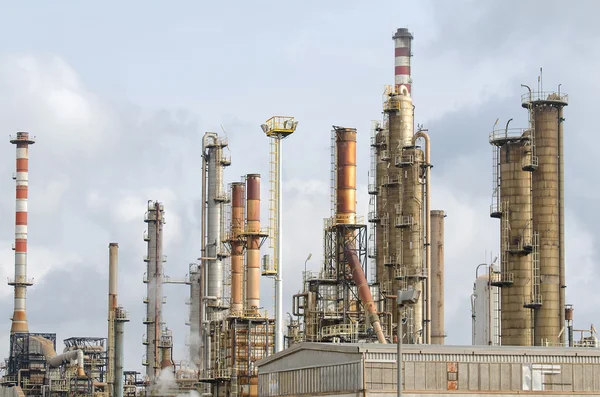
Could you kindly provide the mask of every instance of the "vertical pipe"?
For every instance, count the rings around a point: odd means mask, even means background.
[[[246,199],[247,210],[246,214],[247,224],[247,244],[246,253],[247,257],[246,264],[247,269],[246,288],[246,309],[250,311],[256,312],[260,306],[260,246],[261,242],[260,223],[260,174],[248,174],[246,180]]]
[[[431,340],[432,344],[440,345],[444,344],[445,335],[444,326],[444,223],[445,215],[443,210],[430,210],[431,224],[431,237],[430,241],[431,249],[431,274],[433,278],[431,282],[433,286],[431,289],[431,327],[432,331]]]
[[[16,136],[10,136],[10,142],[16,145],[16,175],[12,178],[16,180],[16,202],[15,237],[15,275],[14,279],[9,281],[9,285],[14,286],[14,312],[12,317],[11,334],[18,333],[29,333],[26,312],[26,288],[32,285],[31,281],[27,279],[27,240],[28,184],[28,149],[30,145],[35,143],[34,137],[30,137],[29,133],[25,132],[17,132]]]
[[[194,365],[198,365],[200,357],[200,347],[201,311],[200,307],[201,301],[200,288],[201,276],[198,265],[194,264],[191,264],[189,269],[190,279],[190,330],[189,335],[190,339],[189,344],[190,351],[189,352],[191,361]]]
[[[431,190],[430,171],[431,167],[430,152],[430,139],[427,133],[423,131],[418,131],[414,136],[413,141],[413,145],[416,145],[416,140],[422,137],[425,141],[425,162],[426,174],[425,178],[426,182],[425,215],[426,231],[425,229],[426,243],[425,247],[426,255],[425,265],[427,273],[426,276],[426,304],[425,313],[426,334],[425,343],[430,344],[431,342],[431,243],[431,221],[430,210]]]
[[[244,231],[244,219],[245,187],[242,182],[232,183],[232,207],[231,230],[230,242],[231,248],[231,310],[232,314],[238,316],[242,314],[243,310],[243,252],[244,248],[242,238]]]
[[[277,217],[277,255],[277,272],[275,282],[276,303],[275,324],[275,352],[283,351],[283,304],[282,279],[283,275],[282,246],[282,179],[281,171],[282,163],[282,143],[281,145],[282,136],[280,133],[277,138],[278,142],[278,149],[277,153],[278,157],[277,166]]]
[[[564,226],[564,202],[565,198],[564,193],[564,159],[563,136],[563,124],[564,120],[563,113],[563,108],[562,106],[558,108],[558,141],[559,173],[559,271],[560,285],[559,308],[561,314],[560,323],[563,326],[565,322],[565,290],[566,286],[565,265],[565,249]]]
[[[109,283],[108,306],[108,327],[107,350],[107,373],[106,375],[108,387],[108,393],[110,397],[114,394],[113,385],[115,374],[115,311],[117,307],[118,277],[118,243],[109,243]]]

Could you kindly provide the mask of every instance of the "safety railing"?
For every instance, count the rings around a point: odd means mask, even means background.
[[[489,135],[489,140],[490,144],[497,145],[502,145],[507,142],[514,141],[525,140],[529,139],[529,134],[525,134],[529,130],[527,128],[510,128],[506,129],[499,129],[492,131]]]
[[[568,94],[563,93],[559,92],[549,91],[535,91],[530,93],[526,93],[521,96],[522,105],[526,106],[533,102],[539,101],[554,102],[561,104],[568,104]]]

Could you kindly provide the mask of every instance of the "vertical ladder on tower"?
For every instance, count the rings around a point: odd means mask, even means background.
[[[510,230],[509,211],[510,206],[508,201],[505,201],[500,204],[502,209],[501,216],[501,242],[500,265],[500,271],[490,276],[492,279],[492,285],[500,287],[511,285],[514,280],[514,274],[508,270],[508,258],[510,254],[510,243],[509,234]]]
[[[524,307],[534,309],[536,309],[542,306],[541,282],[540,267],[539,239],[539,233],[534,231],[532,239],[532,250],[531,254],[532,262],[532,293],[531,297],[530,302],[525,304]]]
[[[493,188],[492,201],[490,209],[490,216],[493,218],[501,218],[502,214],[502,210],[500,192],[501,179],[499,157],[500,149],[497,145],[492,147],[493,157],[493,179],[492,177]]]
[[[279,237],[277,233],[278,187],[278,164],[280,160],[279,148],[280,140],[277,136],[269,137],[270,141],[269,170],[269,223],[268,227],[269,239],[269,249],[272,253],[270,257],[266,257],[268,260],[263,259],[262,276],[272,277],[276,275],[279,259],[277,256],[277,242]]]

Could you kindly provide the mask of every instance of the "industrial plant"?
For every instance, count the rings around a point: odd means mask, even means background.
[[[368,147],[357,147],[357,135],[367,133],[350,126],[331,126],[331,210],[323,216],[321,268],[316,272],[291,267],[283,251],[282,153],[286,139],[297,131],[298,122],[294,117],[272,116],[256,132],[270,141],[268,214],[261,214],[261,175],[225,176],[232,161],[227,137],[207,131],[201,141],[202,183],[201,241],[183,279],[165,275],[164,230],[168,209],[162,201],[151,199],[139,220],[148,226],[142,238],[147,245],[143,282],[146,286],[143,346],[143,373],[124,369],[124,346],[139,336],[127,334],[128,311],[118,303],[119,244],[108,241],[108,327],[94,336],[65,338],[62,354],[55,333],[30,333],[26,309],[26,292],[33,284],[27,273],[28,155],[35,138],[27,132],[19,132],[9,140],[16,146],[16,203],[14,276],[8,283],[15,288],[9,351],[0,385],[0,397],[65,397],[70,396],[125,397],[193,395],[223,397],[292,396],[354,396],[522,394],[533,396],[600,395],[600,351],[593,326],[576,341],[572,306],[566,302],[563,129],[568,96],[560,89],[544,91],[540,74],[536,90],[524,85],[521,105],[527,111],[528,124],[520,128],[497,124],[487,138],[492,148],[493,174],[492,202],[489,215],[500,222],[498,257],[488,263],[473,264],[475,280],[471,302],[472,318],[463,320],[472,330],[472,346],[447,346],[444,319],[444,226],[446,210],[432,208],[432,144],[427,128],[414,124],[417,107],[412,98],[411,65],[413,34],[404,27],[393,33],[395,65],[394,83],[384,88],[381,119],[372,122]],[[180,284],[189,289],[188,356],[174,359],[173,336],[163,314],[171,308],[162,297],[164,284]],[[302,277],[302,289],[294,292],[290,316],[283,316],[283,271],[290,277]],[[365,216],[357,212],[357,173],[368,174],[368,212]],[[276,290],[272,314],[261,305],[261,276],[271,280]],[[357,152],[370,150],[370,164],[357,164]]]

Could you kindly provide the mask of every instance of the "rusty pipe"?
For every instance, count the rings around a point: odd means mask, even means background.
[[[345,247],[344,251],[346,258],[351,270],[353,279],[357,287],[359,296],[368,314],[370,322],[371,322],[376,333],[379,343],[383,344],[387,343],[382,329],[381,324],[373,298],[367,281],[355,251],[349,242]]]
[[[356,138],[357,132],[355,128],[348,128],[333,126],[336,134],[336,147],[337,175],[336,198],[336,223],[352,224],[356,223]]]
[[[246,233],[247,237],[246,255],[247,259],[246,264],[247,269],[246,290],[246,310],[257,310],[260,306],[260,247],[261,243],[260,226],[260,174],[248,174],[246,177],[246,197],[247,213],[246,211],[247,229]]]
[[[413,146],[415,146],[417,139],[422,138],[425,140],[426,185],[425,213],[426,231],[426,269],[427,273],[426,284],[426,320],[426,334],[425,338],[426,344],[431,344],[431,229],[430,200],[431,196],[430,171],[431,166],[430,151],[430,139],[428,134],[424,131],[419,130],[413,137]]]
[[[78,367],[77,371],[77,375],[80,379],[86,377],[84,370],[84,355],[83,350],[80,349],[68,351],[59,355],[55,352],[52,341],[40,336],[32,336],[31,338],[37,341],[40,345],[44,356],[49,366],[55,368],[67,364],[72,360],[77,360]]]
[[[231,309],[232,313],[237,314],[243,311],[243,252],[244,248],[242,238],[244,224],[245,184],[241,182],[232,183],[232,211],[230,239],[231,251]]]

